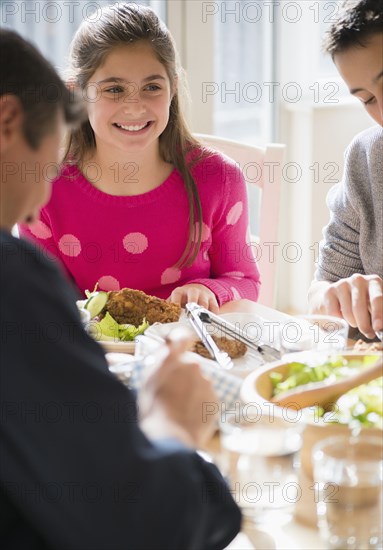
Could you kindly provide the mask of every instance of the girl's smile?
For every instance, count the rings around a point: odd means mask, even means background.
[[[130,122],[119,122],[113,123],[113,126],[122,134],[133,136],[140,136],[146,133],[153,124],[153,120],[141,123],[135,122],[136,123]]]
[[[115,126],[120,129],[124,131],[126,131],[136,133],[148,128],[151,123],[151,121],[147,122],[146,122],[141,125],[135,124],[137,125],[118,123],[114,123]]]

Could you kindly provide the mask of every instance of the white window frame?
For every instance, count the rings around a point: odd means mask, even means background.
[[[210,82],[215,82],[216,76],[214,70],[214,16],[210,13],[215,7],[220,9],[220,1],[209,2],[200,0],[167,0],[167,25],[175,40],[181,63],[186,73],[191,102],[191,108],[189,114],[189,123],[193,132],[208,134],[214,134],[214,105],[213,98],[206,102],[205,93]],[[273,53],[268,46],[271,28],[265,25],[265,39],[263,51],[266,58],[266,65],[272,67],[272,78],[274,78],[274,62]],[[276,124],[270,108],[270,140],[276,138]],[[236,116],[245,116],[245,110],[241,110]],[[258,105],[250,104],[249,109],[255,110]],[[226,116],[231,117],[230,109]],[[261,120],[263,126],[267,125]],[[263,136],[267,133],[264,129]]]
[[[203,7],[208,3],[197,0],[169,0],[167,6],[167,24],[172,35],[173,35],[180,58],[180,62],[186,73],[191,102],[193,106],[188,118],[192,130],[196,132],[211,134],[213,130],[213,110],[209,102],[204,103],[201,97],[202,83],[214,81],[213,36],[213,22],[210,18],[206,18],[206,22],[203,22]]]

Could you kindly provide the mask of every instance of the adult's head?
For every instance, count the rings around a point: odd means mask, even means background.
[[[369,114],[378,124],[383,125],[383,0],[346,0],[343,4],[335,22],[331,25],[324,42],[324,50],[331,55],[340,74],[348,86],[351,94],[360,100]]]
[[[65,123],[72,123],[78,120],[79,104],[73,98],[73,94],[69,91],[52,66],[35,47],[13,31],[0,29],[0,46],[2,61],[0,68],[0,96],[13,96],[17,99],[23,111],[23,127],[26,140],[32,148],[37,149],[42,139],[54,129],[57,115],[61,111]]]
[[[51,168],[57,163],[59,146],[65,126],[76,121],[82,109],[80,104],[68,90],[53,68],[44,58],[37,49],[13,31],[2,29],[0,33],[0,47],[2,62],[0,68],[0,85],[1,187],[0,205],[1,209],[0,226],[9,229],[15,222],[33,219],[44,202],[49,199],[50,185],[49,174],[53,175]]]

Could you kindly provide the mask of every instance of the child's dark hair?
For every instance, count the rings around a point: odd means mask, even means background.
[[[351,47],[365,47],[372,35],[383,31],[383,0],[345,0],[341,7],[341,10],[337,18],[336,22],[332,24],[325,36],[323,44],[323,50],[333,56]]]
[[[194,262],[200,248],[202,231],[202,210],[197,188],[191,172],[190,152],[199,150],[200,144],[189,131],[180,107],[179,89],[181,73],[173,40],[168,29],[157,16],[153,10],[148,7],[132,3],[119,3],[98,9],[91,21],[84,21],[78,30],[71,45],[69,78],[83,91],[86,87],[91,77],[110,52],[116,47],[132,45],[141,42],[148,43],[167,72],[173,94],[170,106],[168,124],[159,139],[160,154],[165,161],[173,164],[181,174],[188,197],[189,207],[189,237],[184,251],[177,264],[178,267],[189,266]],[[95,148],[96,144],[94,132],[88,120],[76,131],[72,132],[66,156],[66,161],[75,162],[81,167],[81,161],[87,153]]]
[[[55,70],[36,48],[13,31],[0,29],[0,38],[1,65],[0,72],[0,95],[12,94],[18,98],[24,111],[24,135],[31,148],[38,149],[42,139],[54,129],[57,112],[62,109],[66,123],[72,124],[78,121],[83,114],[83,104],[67,88]]]

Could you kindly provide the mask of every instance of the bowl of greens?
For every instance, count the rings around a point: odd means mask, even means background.
[[[290,408],[281,408],[269,400],[280,393],[307,384],[321,382],[328,383],[356,373],[355,369],[368,368],[380,358],[382,352],[364,353],[352,351],[330,356],[322,353],[304,352],[284,356],[283,360],[270,364],[251,373],[244,381],[241,392],[241,398],[246,403],[254,403],[268,414],[281,415],[292,422],[303,422],[305,425],[301,455],[301,463],[306,475],[311,479],[312,475],[311,452],[313,445],[318,441],[327,437],[344,433],[356,433],[362,430],[369,430],[370,435],[377,435],[382,439],[383,419],[383,377],[379,378],[351,390],[339,398],[330,410],[324,410],[316,406],[301,410]]]

